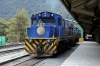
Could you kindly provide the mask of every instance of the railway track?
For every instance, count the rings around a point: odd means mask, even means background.
[[[26,53],[24,49],[20,49],[18,50],[17,50],[13,52],[13,51],[8,53],[0,54],[0,66],[1,66],[1,65],[6,63],[17,59],[28,55],[28,53]]]
[[[5,62],[0,64],[0,66],[60,66],[66,58],[70,56],[70,54],[80,45],[77,45],[69,50],[67,50],[67,51],[60,54],[55,57],[45,58],[46,57],[42,58],[38,58],[30,56],[24,51],[26,50],[22,50],[22,48],[19,52],[19,49],[17,53],[20,53],[18,54],[15,53],[15,57],[16,56],[24,54],[21,52],[25,52],[25,54],[27,55],[20,56],[14,59],[14,56],[13,59],[9,58],[11,59]],[[0,59],[1,59],[1,58],[0,57]]]
[[[70,49],[68,49],[58,54],[53,57],[43,58],[33,58],[24,62],[23,62],[19,64],[13,65],[16,66],[61,66],[62,63],[74,52],[79,45],[80,44],[76,44],[76,46],[75,46]]]
[[[5,51],[18,49],[24,48],[24,44],[19,44],[17,45],[9,45],[2,47],[0,47],[0,53]]]
[[[32,58],[22,62],[15,65],[13,66],[33,66],[45,60],[47,58],[39,58],[33,57],[35,58]]]
[[[14,59],[11,59],[0,64],[0,66],[33,66],[41,62],[47,58],[38,58],[30,56],[27,54],[25,55],[24,55]]]
[[[25,51],[24,46],[25,45],[17,45],[15,46],[11,46],[0,48],[0,66],[16,66],[21,64],[22,65],[25,63],[34,59],[37,59],[34,57],[29,56],[27,52]],[[35,62],[29,65],[34,65],[44,60],[45,59],[38,59],[34,61]],[[16,62],[17,60],[17,64]],[[22,60],[21,61],[21,59],[22,59]],[[24,60],[24,61],[23,62],[23,60]],[[18,61],[19,61],[19,62],[18,63]]]
[[[25,51],[24,46],[23,44],[20,44],[16,45],[11,45],[3,47],[0,47],[0,66],[1,66],[1,64],[8,62],[21,57],[28,55],[29,54]]]
[[[23,46],[25,44],[10,44],[12,45],[0,46],[0,49],[8,48],[13,47],[19,46]]]
[[[24,48],[20,48],[16,49],[10,50],[0,52],[0,56],[5,56],[10,54],[19,53],[19,52],[24,50]]]

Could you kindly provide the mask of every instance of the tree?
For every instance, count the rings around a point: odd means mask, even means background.
[[[2,18],[0,18],[0,36],[5,36],[5,32],[6,24],[6,20]]]
[[[19,35],[19,41],[24,41],[24,39],[26,36],[26,28],[29,27],[29,21],[27,12],[23,9],[19,10],[18,9],[16,16],[15,15],[16,20],[17,32]]]
[[[16,39],[16,32],[15,34],[16,30],[16,23],[15,25],[16,21],[15,17],[11,18],[7,23],[6,34],[6,35],[8,39],[7,42],[14,42],[12,43],[17,42]]]
[[[16,43],[20,42],[23,42],[26,35],[26,27],[30,26],[29,25],[29,21],[27,12],[23,9],[19,10],[18,10],[14,17],[9,20],[7,24],[8,28],[6,30],[7,35],[8,39],[8,42],[18,42]]]

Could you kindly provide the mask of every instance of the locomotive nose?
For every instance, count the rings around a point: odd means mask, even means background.
[[[46,32],[45,31],[44,27],[38,27],[37,29],[37,33],[40,35],[42,35]]]

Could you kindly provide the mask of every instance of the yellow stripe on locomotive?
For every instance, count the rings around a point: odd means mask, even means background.
[[[38,38],[35,38],[31,39],[25,39],[25,48],[28,53],[33,56],[33,55],[36,56],[51,56],[57,52],[57,47],[59,40],[60,39],[55,39],[57,38],[53,39],[55,38],[52,39],[52,38],[47,39],[49,38],[45,39],[47,38],[43,39],[45,38],[41,39],[43,38],[39,39],[40,38],[36,39]]]

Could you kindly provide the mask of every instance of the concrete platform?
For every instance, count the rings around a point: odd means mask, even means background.
[[[92,41],[85,41],[81,43],[80,44],[80,45],[68,58],[63,62],[61,66],[100,66],[100,44],[97,43]]]

